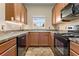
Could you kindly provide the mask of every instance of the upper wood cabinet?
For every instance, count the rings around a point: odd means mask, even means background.
[[[5,6],[5,20],[11,21],[14,20],[18,22],[26,23],[27,19],[26,20],[27,17],[27,13],[26,15],[27,11],[23,4],[19,3],[6,3]]]
[[[26,8],[22,3],[21,7],[21,11],[22,9],[21,13],[20,17],[21,15],[21,22],[26,24],[27,23],[26,19],[27,21],[27,9]]]
[[[5,6],[5,20],[11,21],[11,18],[14,18],[15,20],[15,16],[14,5],[13,3],[6,3]]]
[[[55,5],[52,12],[52,20],[53,20],[52,24],[56,24],[61,22],[61,10],[69,3],[59,3],[55,4]]]
[[[52,10],[52,25],[56,23],[56,19],[55,21],[56,18],[55,15],[56,17],[55,12],[55,6]]]
[[[16,21],[20,22],[21,18],[20,14],[21,16],[21,4],[14,4],[15,8],[15,17]]]

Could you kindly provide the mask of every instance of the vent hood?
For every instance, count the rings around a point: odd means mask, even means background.
[[[77,3],[71,3],[67,5],[61,12],[61,17],[62,21],[71,21],[75,19],[79,18],[79,4]]]

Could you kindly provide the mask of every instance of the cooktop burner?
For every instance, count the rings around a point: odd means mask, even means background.
[[[79,37],[79,33],[61,33],[60,35],[68,37]]]

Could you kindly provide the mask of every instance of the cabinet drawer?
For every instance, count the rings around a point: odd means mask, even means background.
[[[11,47],[16,44],[16,38],[12,39],[8,41],[1,44],[0,45],[0,55],[2,53]]]
[[[5,52],[0,55],[3,56],[16,56],[16,45],[13,46],[9,49],[5,51]]]
[[[78,44],[74,42],[70,42],[70,49],[71,49],[78,54],[79,54],[79,44]]]
[[[78,56],[78,54],[71,50],[70,51],[70,56]]]

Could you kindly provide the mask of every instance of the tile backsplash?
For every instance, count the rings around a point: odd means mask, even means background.
[[[4,23],[4,25],[1,24],[0,26],[0,31],[7,31],[7,30],[20,30],[21,27],[21,25],[18,24],[18,23],[15,24],[15,23],[14,24],[13,23],[8,23],[6,22]],[[3,26],[3,27],[2,27]]]
[[[63,22],[57,25],[60,31],[61,30],[67,30],[67,27],[70,26],[75,25],[79,25],[79,19],[75,19],[77,20],[73,20],[70,22]]]

